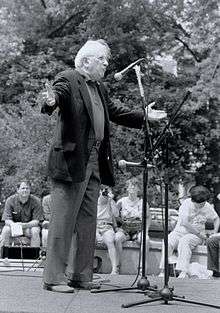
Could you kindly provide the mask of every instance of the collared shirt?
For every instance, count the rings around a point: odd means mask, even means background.
[[[97,87],[97,82],[93,81],[89,76],[89,74],[80,69],[76,69],[81,75],[85,77],[85,80],[88,90],[92,104],[92,108],[93,114],[94,125],[95,139],[101,141],[103,141],[102,140],[104,136],[104,110],[103,106]]]
[[[19,198],[18,194],[15,194],[11,196],[6,200],[5,207],[2,218],[3,221],[7,220],[11,220],[15,222],[19,222],[26,223],[31,221],[32,220],[36,220],[40,221],[43,219],[42,216],[42,211],[41,206],[40,199],[33,195],[30,195],[27,202],[26,203],[22,203],[19,199]]]

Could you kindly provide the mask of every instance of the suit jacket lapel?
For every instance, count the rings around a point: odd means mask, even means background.
[[[94,125],[93,113],[92,108],[92,104],[91,100],[87,86],[83,77],[79,74],[78,76],[79,90],[82,97],[90,118],[91,120],[92,125]]]
[[[105,123],[109,124],[109,117],[108,110],[104,95],[103,96],[103,92],[102,87],[100,83],[98,83],[98,90],[102,103],[104,108],[105,122]]]

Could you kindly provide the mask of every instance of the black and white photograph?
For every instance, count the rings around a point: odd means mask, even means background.
[[[137,313],[216,312],[220,310],[220,36],[220,4],[218,0],[8,0],[0,0],[0,192],[0,313],[114,313],[126,312]]]

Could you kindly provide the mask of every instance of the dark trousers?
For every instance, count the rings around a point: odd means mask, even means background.
[[[211,237],[213,238],[208,238],[206,243],[207,245],[207,268],[210,270],[219,272],[219,251],[220,237]]]
[[[53,181],[53,186],[51,195],[52,213],[49,229],[47,247],[47,258],[44,270],[44,282],[50,284],[58,284],[63,281],[66,275],[71,279],[77,281],[91,281],[93,273],[93,261],[95,244],[97,209],[97,203],[99,192],[100,182],[98,164],[98,154],[95,148],[93,148],[90,157],[87,168],[85,181],[80,183],[66,184],[61,182]],[[68,269],[70,273],[66,273]]]

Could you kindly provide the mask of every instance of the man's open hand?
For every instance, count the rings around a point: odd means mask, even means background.
[[[167,117],[167,113],[163,110],[155,110],[151,108],[155,105],[155,102],[153,102],[149,104],[148,107],[145,108],[146,115],[148,116],[148,120],[151,121],[160,121],[160,120],[168,118]]]
[[[43,92],[43,95],[45,98],[48,106],[54,106],[55,104],[55,95],[52,87],[49,82],[47,82],[45,83],[46,91],[47,92]]]

